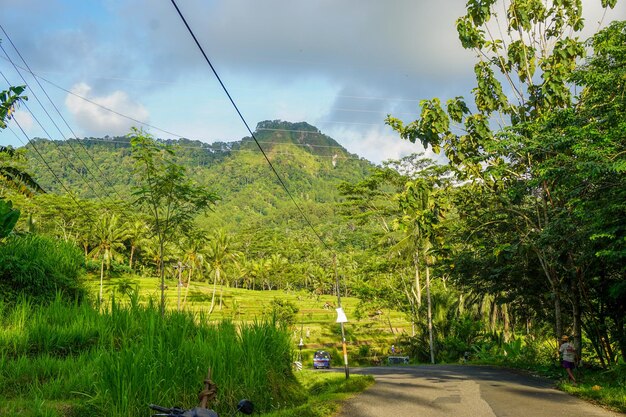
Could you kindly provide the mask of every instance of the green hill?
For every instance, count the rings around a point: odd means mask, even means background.
[[[282,179],[288,194],[251,138],[229,143],[222,142],[210,144],[185,139],[161,141],[173,146],[177,160],[195,181],[216,191],[221,198],[213,210],[196,218],[197,233],[209,239],[220,231],[229,236],[233,249],[239,253],[238,267],[224,273],[233,286],[245,284],[255,289],[302,289],[321,294],[334,294],[333,253],[338,256],[338,274],[344,277],[344,282],[362,282],[367,271],[359,271],[371,256],[368,252],[374,245],[372,231],[364,226],[356,226],[339,213],[343,199],[338,190],[339,183],[361,181],[374,165],[350,153],[334,140],[307,123],[292,123],[277,121],[260,122],[255,134],[265,154]],[[142,215],[124,205],[133,201],[132,188],[135,183],[129,137],[105,137],[63,141],[36,139],[26,147],[29,165],[27,169],[48,193],[31,199],[13,198],[23,211],[20,228],[36,228],[45,233],[65,239],[72,239],[85,248],[86,255],[93,247],[93,224],[103,210],[119,210],[125,222]],[[130,262],[130,240],[116,263],[125,263],[145,274],[156,273],[154,243],[144,240],[135,244],[134,263]],[[178,245],[167,251],[172,255],[165,260],[169,274],[174,274],[173,265],[184,258],[186,249],[182,237]],[[208,270],[199,271],[193,279],[208,278]],[[348,285],[344,292],[352,295],[355,287]]]

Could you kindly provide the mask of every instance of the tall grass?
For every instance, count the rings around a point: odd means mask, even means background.
[[[271,322],[265,321],[236,325],[228,320],[212,325],[202,316],[171,312],[162,317],[154,305],[141,306],[137,304],[122,306],[114,301],[101,312],[84,303],[67,304],[58,298],[47,306],[36,306],[24,300],[11,307],[0,302],[0,415],[51,416],[83,415],[121,417],[146,416],[148,403],[192,408],[198,404],[197,394],[202,388],[208,369],[212,369],[212,379],[218,386],[217,400],[209,406],[226,415],[236,408],[237,401],[244,397],[251,399],[259,410],[268,410],[305,400],[304,390],[292,374],[289,335]]]
[[[79,248],[68,242],[37,235],[27,235],[25,236],[12,236],[0,245],[0,299],[13,302],[22,294],[28,294],[30,298],[36,299],[40,302],[47,302],[54,299],[56,293],[60,292],[69,299],[81,298],[87,295],[80,281],[84,262],[84,257]]]

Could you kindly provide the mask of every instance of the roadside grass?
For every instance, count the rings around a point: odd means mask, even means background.
[[[261,412],[306,402],[306,392],[295,377],[291,365],[293,347],[288,333],[271,322],[260,320],[235,325],[230,319],[210,324],[203,315],[168,311],[163,319],[154,303],[121,305],[113,302],[105,309],[98,310],[86,304],[73,304],[57,299],[49,305],[36,305],[24,300],[13,306],[0,303],[0,415],[41,416],[49,417],[74,416],[131,417],[148,415],[150,403],[191,408],[198,404],[197,395],[210,368],[211,378],[218,386],[217,400],[210,404],[217,412],[229,414],[241,398],[250,398]]]
[[[308,393],[308,399],[306,403],[296,406],[273,411],[263,415],[269,417],[327,417],[335,414],[340,408],[341,402],[361,392],[376,382],[372,376],[358,375],[352,375],[347,380],[344,375],[340,373],[308,370],[304,370],[296,373],[296,377]]]
[[[564,377],[558,383],[558,387],[564,391],[581,398],[626,414],[626,364],[622,364],[606,370],[600,369],[579,369],[575,370],[575,376],[577,379],[577,384],[573,385]]]

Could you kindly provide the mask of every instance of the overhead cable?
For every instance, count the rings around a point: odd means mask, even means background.
[[[48,94],[46,90],[34,75],[30,67],[2,25],[0,23],[0,28],[13,47],[30,74],[31,74],[44,94],[73,136],[78,140],[78,137],[53,101]],[[36,96],[35,97],[59,132],[67,142],[69,147],[76,155],[84,166],[101,188],[102,190],[106,190],[100,183],[98,179],[89,168],[82,158],[74,149],[61,130],[56,124],[43,105]],[[107,183],[108,187],[114,191],[120,200],[124,200],[108,180],[107,176],[101,171],[98,165],[80,141],[77,142],[90,159],[92,163]],[[26,82],[24,78],[21,74],[18,68],[3,48],[2,48],[7,58],[12,64],[22,79]],[[34,94],[33,88],[29,87],[33,93]]]
[[[40,127],[47,136],[51,138],[51,136],[35,114],[26,103],[23,103],[24,106],[31,115],[35,121]],[[55,141],[51,139],[52,142],[56,147],[59,152],[63,157],[68,162],[71,169],[78,173],[78,171],[65,152],[61,151],[59,144]],[[18,70],[19,75],[26,84],[29,89],[37,101],[56,127],[58,127],[36,95]],[[85,182],[87,186],[102,203],[106,205],[106,204],[101,197],[96,191],[88,180],[79,174],[79,177]],[[8,85],[12,85],[2,71],[0,71],[0,74],[5,81],[6,81]],[[6,52],[0,43],[0,48],[6,55]]]
[[[230,101],[236,112],[260,150],[282,187],[286,192],[293,203],[309,227],[324,247],[332,252],[332,250],[326,243],[319,234],[303,211],[297,203],[281,177],[269,159],[235,102],[204,50],[177,4],[175,0],[170,0],[201,53]]]

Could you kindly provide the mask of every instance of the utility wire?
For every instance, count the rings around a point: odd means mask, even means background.
[[[99,200],[106,206],[105,202],[92,186],[90,182],[80,174],[65,152],[62,151],[59,144],[51,138],[51,136],[43,125],[39,120],[34,113],[26,103],[22,103],[28,111],[36,122],[44,132],[48,136],[59,152],[67,161],[71,169],[78,173],[80,177]],[[22,76],[22,79],[33,94],[33,95],[44,111],[52,121],[52,122],[56,127],[56,125],[50,116],[45,109],[42,103],[40,102],[35,93],[26,82],[26,81]],[[7,78],[1,70],[0,74],[5,81],[6,81],[8,85],[11,85]],[[1,49],[6,53],[6,52],[0,44],[0,49]]]
[[[229,92],[205,52],[178,6],[175,0],[170,0],[177,12],[206,61],[237,113],[261,152],[283,188],[287,193],[291,200],[315,235],[327,250],[333,252],[319,234],[303,211],[297,203],[291,192],[287,188],[285,183],[273,165],[254,134]]]
[[[142,125],[178,138],[186,138],[184,136],[165,130],[141,120],[132,117],[105,106],[95,101],[80,95],[68,89],[61,86],[39,74],[35,73],[28,69],[19,66],[17,67],[28,72],[37,79],[40,79],[58,89],[62,91],[107,111]],[[1,58],[10,62],[10,60],[4,57],[0,57]]]
[[[0,23],[0,28],[13,47],[15,51],[27,69],[27,70],[33,77],[59,116],[63,121],[73,136],[77,139],[79,139],[69,124],[37,78],[33,73],[30,67],[2,25]],[[75,154],[100,187],[108,196],[107,192],[98,179],[89,168],[80,155],[76,152],[71,143],[63,133],[43,105],[35,95],[35,97],[59,132],[67,142],[70,148]],[[102,172],[95,161],[81,142],[77,140],[77,143],[80,145],[100,174],[105,180],[110,189],[114,191],[119,199],[124,200],[108,180],[107,176]],[[26,82],[16,65],[10,58],[0,43],[0,47],[4,51],[7,58],[11,63],[22,79]],[[29,86],[30,90],[34,92],[34,90]]]
[[[29,69],[13,64],[19,68],[31,74],[36,80],[41,80],[62,91],[73,96],[89,103],[104,110],[152,129],[180,139],[191,139],[186,136],[173,132],[164,129],[154,125],[127,115],[105,106],[95,101],[80,95],[56,83]],[[314,134],[322,136],[329,136],[318,131],[317,132],[293,129],[265,128],[260,128],[256,131],[276,131],[300,133]],[[381,125],[376,123],[364,123],[341,121],[328,121],[324,120],[319,123],[338,124],[348,124],[352,125],[356,124],[376,126]],[[306,144],[306,146],[317,147],[344,148],[340,146],[322,145],[318,145]],[[366,111],[364,110],[336,109],[343,111]],[[0,56],[1,59],[11,62],[7,57]],[[77,141],[85,140],[76,137]],[[296,145],[304,146],[305,145],[297,144]]]
[[[82,211],[91,222],[93,222],[93,220],[89,214],[74,196],[57,175],[43,156],[31,140],[14,115],[13,120],[27,140],[27,142],[31,144],[33,148],[44,164],[56,180],[70,197],[81,211]],[[18,138],[23,145],[24,143],[18,136]],[[10,130],[15,134],[12,129]]]

